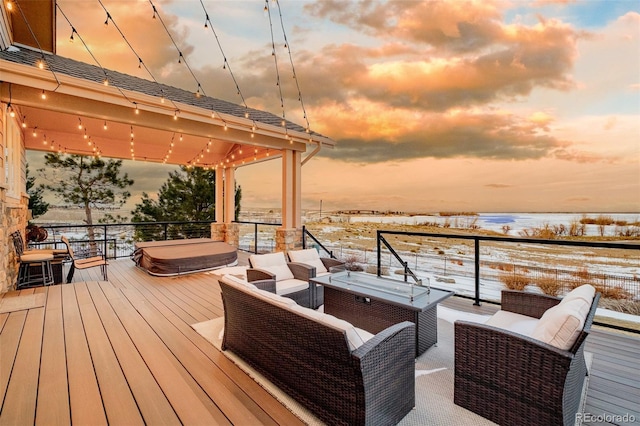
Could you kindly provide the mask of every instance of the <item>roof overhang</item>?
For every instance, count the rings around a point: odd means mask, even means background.
[[[133,90],[128,90],[47,69],[46,65],[41,69],[37,63],[27,64],[0,59],[1,99],[19,113],[25,124],[25,149],[90,155],[98,153],[106,157],[208,167],[227,166],[237,167],[278,157],[284,149],[304,152],[309,144],[315,147],[334,147],[335,141],[318,134],[270,124],[223,112],[208,109]]]

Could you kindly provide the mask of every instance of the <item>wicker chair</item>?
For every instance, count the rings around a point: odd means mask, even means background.
[[[329,274],[332,268],[343,267],[345,266],[345,262],[332,258],[321,258],[316,248],[309,249],[287,251],[287,254],[291,262],[299,263],[307,265],[313,268],[311,272],[311,277],[318,277],[324,275]],[[312,299],[313,303],[311,307],[315,310],[324,303],[324,287],[320,285],[312,284]]]
[[[455,376],[454,403],[502,425],[574,425],[580,404],[587,371],[583,352],[585,340],[589,333],[600,296],[598,292],[593,300],[582,329],[570,350],[564,350],[527,336],[485,324],[455,321]],[[502,294],[502,310],[539,319],[547,309],[558,304],[561,299],[549,296],[516,291],[504,290]]]
[[[309,283],[309,279],[314,277],[314,268],[301,263],[287,262],[283,252],[278,252],[274,253],[257,255],[250,255],[249,260],[250,269],[249,267],[246,272],[248,282],[267,280],[276,280],[276,293],[294,300],[300,305],[306,307],[311,307],[315,309],[318,305],[318,301],[314,297],[313,289]]]
[[[415,325],[409,322],[395,324],[375,335],[355,349],[351,349],[344,331],[313,318],[325,315],[299,306],[313,315],[304,315],[280,302],[267,300],[242,289],[226,276],[219,281],[222,292],[225,322],[222,349],[229,350],[241,358],[277,386],[308,409],[325,423],[333,425],[395,425],[415,406]]]

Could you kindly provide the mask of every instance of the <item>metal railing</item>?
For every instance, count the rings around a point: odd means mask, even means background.
[[[328,249],[312,234],[308,230],[305,225],[303,227],[302,240],[302,248],[305,249],[307,248],[307,238],[311,239],[315,245],[316,249],[321,249],[329,255],[330,257],[335,259],[336,257],[332,251]]]
[[[60,246],[60,236],[65,235],[69,240],[75,250],[86,248],[90,245],[99,247],[101,252],[111,259],[129,257],[134,251],[136,242],[188,238],[211,238],[211,221],[181,222],[165,221],[167,222],[140,222],[85,225],[81,224],[37,224],[48,231],[48,238],[36,244],[41,248]],[[93,234],[93,239],[89,237]]]
[[[481,260],[481,242],[490,242],[516,244],[529,244],[551,246],[583,247],[609,249],[616,249],[636,251],[640,252],[640,244],[620,242],[598,242],[563,240],[550,240],[531,238],[520,238],[496,236],[453,234],[425,233],[398,231],[391,231],[377,230],[377,270],[380,275],[382,268],[381,258],[382,246],[391,247],[384,235],[415,237],[424,237],[440,239],[468,240],[473,242],[474,290],[474,304],[479,305],[482,300],[480,291],[481,283],[480,269],[483,264]],[[640,279],[634,275],[624,281],[633,284],[630,289],[623,288],[632,298],[640,299]],[[392,254],[405,269],[410,271],[407,260],[406,262],[392,248]],[[588,273],[589,277],[582,277],[582,279],[592,279],[599,274]],[[536,269],[540,272],[543,268],[532,266],[526,266],[529,270]],[[559,269],[553,267],[556,276],[560,277]],[[622,277],[611,276],[622,281]],[[547,273],[550,268],[545,268]]]
[[[283,226],[279,223],[258,222],[246,221],[233,221],[240,226],[239,227],[238,249],[255,254],[273,252],[275,249],[275,228]],[[243,228],[248,228],[249,232],[243,231]]]

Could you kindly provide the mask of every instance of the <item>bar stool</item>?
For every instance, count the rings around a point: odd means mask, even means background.
[[[50,285],[54,283],[53,271],[51,266],[51,262],[54,258],[54,254],[42,253],[32,253],[30,254],[24,254],[20,256],[20,264],[18,276],[17,289],[25,287]],[[34,274],[34,268],[36,272]]]
[[[32,250],[25,252],[21,233],[17,230],[11,234],[16,252],[20,264],[18,274],[17,288],[34,286],[39,285],[49,285],[54,283],[54,278],[51,265],[51,261],[55,258],[52,250]],[[33,274],[33,269],[38,270],[40,271]]]

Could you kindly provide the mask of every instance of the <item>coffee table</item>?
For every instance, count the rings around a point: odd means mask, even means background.
[[[315,293],[317,285],[324,286],[324,312],[348,321],[353,325],[375,334],[394,324],[404,321],[413,322],[416,326],[416,358],[437,342],[437,304],[454,294],[454,292],[412,285],[406,282],[364,273],[346,271],[309,279]]]

